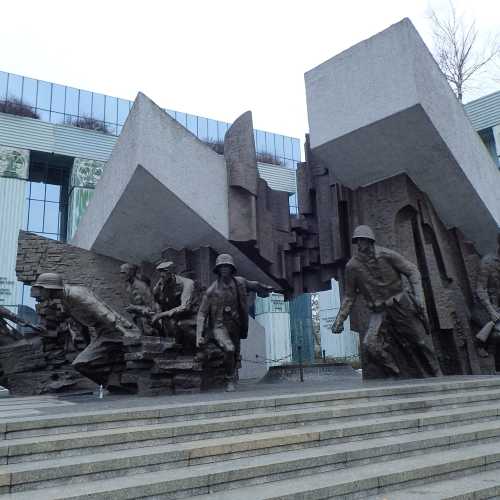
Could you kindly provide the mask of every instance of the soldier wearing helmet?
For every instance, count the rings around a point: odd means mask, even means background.
[[[166,262],[161,262],[156,268],[160,275],[160,279],[155,285],[153,289],[153,296],[159,310],[153,317],[153,324],[158,325],[165,336],[172,337],[182,344],[187,344],[194,349],[195,341],[195,307],[196,303],[195,292],[195,284],[193,280],[176,274],[175,264],[170,261]]]
[[[488,357],[488,352],[486,349],[490,343],[498,343],[500,340],[500,231],[497,235],[497,249],[495,253],[486,254],[481,260],[476,287],[476,296],[478,300],[473,309],[472,319],[481,329],[477,336],[479,343],[478,354],[482,357]]]
[[[217,280],[210,285],[203,297],[198,314],[196,334],[197,346],[201,346],[210,337],[223,351],[225,355],[225,371],[226,391],[234,391],[240,357],[240,341],[248,336],[248,291],[255,291],[261,296],[266,296],[272,291],[273,287],[254,281],[250,281],[236,275],[236,268],[232,256],[228,254],[220,254],[215,261],[214,273],[218,276]]]
[[[375,245],[375,235],[369,226],[361,225],[354,230],[352,242],[357,245],[357,252],[346,265],[343,300],[337,316],[332,326],[332,333],[342,333],[343,324],[350,312],[358,293],[364,297],[371,312],[369,325],[363,341],[365,351],[371,359],[386,375],[399,376],[407,369],[407,364],[411,365],[412,375],[417,376],[441,376],[440,366],[435,355],[431,337],[428,333],[428,329],[424,306],[424,299],[420,274],[417,267],[397,252]],[[385,340],[390,335],[409,359],[407,363],[403,363],[399,357],[392,354],[391,347]],[[404,290],[403,277],[407,277],[411,291]]]
[[[60,300],[65,314],[70,317],[83,327],[94,334],[89,344],[75,359],[72,364],[76,370],[95,382],[111,388],[120,386],[119,376],[124,366],[123,353],[124,355],[123,336],[130,332],[139,333],[133,330],[133,325],[112,309],[87,288],[82,286],[64,284],[61,276],[56,273],[42,273],[32,287],[32,295],[40,302],[56,299]]]
[[[148,280],[142,276],[137,265],[129,263],[125,263],[120,266],[120,274],[125,282],[127,291],[129,295],[130,304],[125,308],[127,312],[131,313],[134,322],[144,335],[153,335],[155,332],[151,323],[151,318],[154,313],[154,304],[153,295],[150,288],[150,284]]]

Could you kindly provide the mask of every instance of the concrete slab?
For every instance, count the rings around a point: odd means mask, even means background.
[[[229,234],[227,169],[223,158],[183,127],[143,94],[139,93],[94,194],[71,243],[79,247],[122,260],[136,263],[158,260],[166,247],[195,249],[201,246],[210,246],[219,253],[225,252],[233,254],[239,273],[247,277],[277,286],[272,280],[226,239]]]
[[[353,189],[405,172],[428,195],[440,216],[449,227],[457,227],[470,239],[475,242],[481,252],[491,251],[495,241],[492,236],[500,225],[500,172],[492,160],[418,33],[407,18],[382,32],[354,46],[313,69],[305,74],[311,148],[316,155],[330,167],[338,181]]]

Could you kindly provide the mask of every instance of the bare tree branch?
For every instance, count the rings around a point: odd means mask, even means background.
[[[466,21],[464,15],[458,14],[451,0],[448,11],[438,15],[431,7],[428,15],[432,28],[434,43],[434,56],[441,70],[460,101],[462,101],[464,92],[468,90],[473,82],[489,64],[497,62],[500,55],[500,38],[498,34],[493,37],[480,37],[475,21]],[[485,38],[485,42],[480,44],[480,38]]]

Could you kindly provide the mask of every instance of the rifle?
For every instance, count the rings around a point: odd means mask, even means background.
[[[480,331],[476,335],[476,339],[477,339],[482,342],[485,343],[487,342],[489,337],[494,329],[500,332],[500,324],[499,322],[495,323],[492,321],[490,321],[484,325]]]

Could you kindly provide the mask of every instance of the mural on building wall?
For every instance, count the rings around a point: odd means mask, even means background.
[[[15,148],[4,146],[0,146],[0,177],[6,177],[26,179],[28,174],[29,160],[29,150]]]

